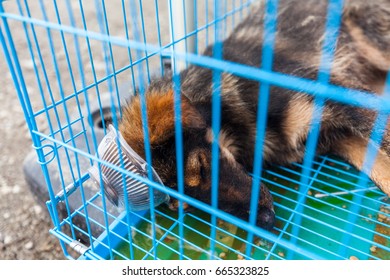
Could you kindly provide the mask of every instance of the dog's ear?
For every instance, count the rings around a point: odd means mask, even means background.
[[[175,100],[173,90],[170,90],[164,93],[158,92],[148,92],[145,96],[147,115],[148,129],[150,144],[155,146],[162,144],[170,138],[174,136],[175,130]],[[144,155],[144,144],[143,121],[141,107],[141,100],[140,96],[136,96],[132,101],[123,108],[123,114],[119,129],[127,143],[138,153]],[[206,126],[205,122],[201,115],[191,103],[189,99],[182,95],[181,98],[181,121],[183,130],[190,129],[200,129]]]
[[[252,190],[252,178],[241,164],[234,162],[230,158],[225,156],[223,150],[220,155],[219,170],[218,204],[220,209],[229,213],[234,213],[235,216],[244,220],[248,220],[251,202]],[[211,203],[211,151],[203,148],[198,148],[191,151],[186,159],[185,168],[185,193],[190,196],[207,203]],[[275,215],[272,196],[268,189],[265,185],[261,184],[261,195],[258,204],[257,225],[271,231],[275,222]]]

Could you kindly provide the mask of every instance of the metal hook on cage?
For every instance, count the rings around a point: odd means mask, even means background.
[[[42,151],[42,157],[46,159],[44,160],[46,161],[40,161],[42,160],[38,159],[37,160],[40,165],[46,165],[48,164],[56,158],[57,154],[57,152],[54,146],[50,144],[45,144],[45,145],[37,147],[38,146],[33,146],[34,149],[38,151]],[[46,153],[43,152],[43,148],[44,149],[47,148],[52,149]],[[45,158],[50,155],[52,156],[48,159]]]

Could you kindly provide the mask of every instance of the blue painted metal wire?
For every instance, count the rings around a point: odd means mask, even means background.
[[[338,158],[315,155],[324,105],[328,100],[358,107],[376,110],[378,114],[367,150],[363,166],[369,171],[373,166],[377,151],[376,147],[381,143],[390,113],[390,74],[383,95],[376,95],[330,84],[330,73],[342,15],[343,0],[329,0],[318,80],[310,80],[274,72],[272,68],[277,24],[278,0],[265,0],[264,33],[261,67],[257,68],[222,60],[222,41],[247,12],[253,1],[236,0],[193,1],[195,31],[184,30],[184,37],[165,41],[165,33],[176,32],[172,16],[172,2],[151,1],[154,5],[152,17],[146,12],[150,10],[142,0],[120,0],[118,25],[110,15],[113,7],[111,1],[95,0],[95,6],[88,7],[81,0],[74,4],[68,0],[63,3],[53,1],[52,6],[41,0],[37,9],[27,0],[15,2],[18,13],[4,11],[4,2],[0,1],[0,43],[21,104],[48,190],[50,200],[47,204],[54,226],[51,233],[59,239],[66,257],[72,258],[67,248],[74,246],[80,236],[88,244],[81,248],[84,259],[186,259],[199,258],[212,259],[235,258],[258,259],[347,259],[352,256],[367,259],[390,258],[390,201],[363,175]],[[224,72],[260,82],[255,151],[249,221],[243,221],[220,210],[218,205],[219,173],[219,137],[221,126],[221,79]],[[179,61],[212,69],[212,120],[211,205],[203,203],[185,195],[184,140],[181,120],[183,116],[181,82],[177,67]],[[306,145],[306,153],[302,163],[295,163],[288,167],[276,166],[263,169],[263,149],[266,133],[269,92],[273,86],[306,93],[313,96],[315,108]],[[146,87],[155,72],[164,75],[164,58],[172,58],[175,123],[175,144],[178,190],[169,189],[153,181],[151,167],[153,162],[147,119]],[[146,160],[149,166],[147,179],[124,169],[120,146],[121,166],[115,166],[102,160],[95,153],[99,144],[99,133],[106,133],[107,124],[103,121],[101,131],[95,125],[93,117],[96,113],[103,120],[108,109],[111,113],[113,125],[117,128],[122,112],[121,77],[129,82],[126,94],[139,94],[141,102],[142,124]],[[149,195],[153,197],[154,190],[163,191],[179,201],[179,212],[174,213],[155,206],[152,198],[149,211],[133,213],[125,200],[125,211],[119,214],[110,208],[103,189],[102,178],[99,190],[88,193],[90,178],[82,165],[84,161],[121,172],[124,183],[127,177],[134,178],[150,186]],[[268,185],[274,198],[277,220],[274,230],[269,232],[255,226],[261,184]],[[190,36],[196,38],[195,53],[177,51],[177,44],[187,41]],[[23,52],[13,39],[15,30],[23,30],[27,53]],[[202,42],[214,44],[212,58],[200,55]],[[20,57],[31,60],[33,66],[30,72],[22,67]],[[197,208],[200,212],[188,213],[184,212],[184,203]],[[61,203],[65,205],[65,218],[61,218],[58,208]],[[58,171],[58,184],[51,172],[52,167]],[[121,26],[124,35],[117,35],[115,26]],[[165,30],[162,22],[169,22],[171,30]],[[41,128],[42,119],[47,124],[48,132]],[[115,52],[124,49],[125,59]],[[74,197],[78,197],[80,204],[73,206]],[[185,8],[192,1],[181,0]],[[154,32],[156,42],[149,42],[153,36],[148,32]],[[102,62],[98,62],[97,52],[101,52]],[[373,254],[372,247],[384,254]],[[35,93],[27,90],[33,86],[37,87]],[[107,105],[104,100],[105,90],[109,101]],[[98,70],[98,63],[105,66]],[[35,85],[25,84],[33,80]]]
[[[263,153],[263,149],[265,138],[267,121],[267,117],[270,85],[267,83],[261,83],[259,90],[259,99],[257,111],[257,117],[256,138],[253,171],[253,177],[250,210],[249,222],[253,225],[255,225],[257,216],[258,202],[261,199],[260,194],[260,179],[259,177],[262,171]],[[261,63],[261,68],[267,71],[272,71],[274,45],[277,21],[277,15],[278,1],[265,1],[265,12],[264,19],[263,36],[262,40],[267,43],[263,44]],[[251,244],[253,240],[253,233],[248,233],[248,243]],[[249,256],[251,251],[251,246],[249,245],[246,249],[246,255]]]

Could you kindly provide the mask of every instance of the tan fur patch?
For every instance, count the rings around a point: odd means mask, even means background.
[[[347,160],[353,165],[360,170],[364,172],[388,195],[390,195],[390,158],[379,148],[376,159],[374,164],[371,170],[362,170],[366,154],[368,141],[364,139],[357,137],[353,138],[349,138],[345,140],[340,142],[337,149],[338,154],[343,157]]]
[[[311,15],[307,17],[302,21],[301,26],[303,27],[313,22],[314,20],[315,22],[316,17],[312,15]]]
[[[390,67],[390,54],[383,53],[370,43],[365,36],[362,29],[353,24],[351,21],[347,20],[345,24],[349,30],[349,32],[353,39],[359,53],[371,63],[380,69],[384,71],[388,71]]]
[[[222,155],[232,164],[236,164],[236,161],[235,156],[238,152],[238,148],[234,145],[235,141],[234,138],[225,131],[221,129],[219,136],[219,144]],[[214,137],[213,133],[211,129],[208,129],[206,135],[206,140],[210,143],[214,142]]]
[[[252,26],[248,27],[246,25],[244,28],[240,28],[234,35],[236,39],[241,41],[244,42],[253,40],[254,34],[257,34],[258,38],[261,38],[262,34],[262,30],[263,30],[261,25],[257,26]]]
[[[179,201],[175,199],[171,199],[171,201],[168,206],[170,210],[174,211],[178,211],[178,210],[180,206],[180,205]],[[188,203],[184,202],[182,204],[183,210],[187,210],[190,207]]]
[[[335,55],[335,59],[332,61],[328,61],[329,65],[330,63],[332,67],[332,74],[338,77],[346,77],[344,76],[349,74],[347,70],[351,67],[351,64],[357,60],[357,56],[356,52],[352,51],[349,46],[341,46],[336,49]],[[340,78],[340,82],[341,82],[345,79]]]
[[[223,73],[222,76],[222,87],[221,94],[222,102],[224,102],[230,104],[234,104],[234,105],[237,111],[241,108],[246,108],[247,105],[246,105],[242,99],[240,91],[238,87],[238,79],[237,77],[227,73]]]
[[[385,79],[378,79],[370,84],[370,88],[376,93],[379,95],[380,95],[384,94],[385,84]]]
[[[278,145],[279,143],[279,136],[277,133],[270,131],[272,130],[267,129],[266,134],[266,136],[264,140],[263,153],[263,155],[264,161],[269,162],[275,160],[275,151],[278,151],[279,149]],[[297,161],[294,159],[290,161]]]
[[[286,116],[283,124],[284,130],[290,144],[294,147],[296,147],[299,141],[307,136],[312,117],[313,111],[313,104],[304,97],[297,97],[291,100],[286,111]]]
[[[174,94],[172,89],[163,94],[152,92],[147,93],[145,97],[147,110],[148,131],[151,145],[157,145],[174,135],[175,125]],[[123,117],[119,127],[119,129],[127,143],[138,153],[142,156],[144,153],[144,138],[142,117],[141,110],[141,101],[139,96],[136,96],[130,105],[123,109]],[[181,105],[182,113],[182,127],[188,127],[199,128],[205,125],[201,116],[191,104],[188,99],[183,96]]]
[[[191,187],[193,188],[198,187],[200,191],[206,191],[210,189],[210,184],[206,183],[209,179],[211,175],[211,168],[210,163],[207,158],[206,152],[201,148],[193,151],[189,154],[186,161],[185,172],[184,180],[187,187]]]
[[[228,92],[230,93],[233,92],[235,93],[238,92],[238,78],[235,76],[234,76],[231,74],[225,72],[223,73],[222,74],[222,83],[221,81],[222,87],[222,94]]]
[[[328,107],[324,106],[321,116],[317,116],[317,119],[313,119],[313,114],[314,110],[318,113],[319,108],[304,95],[297,95],[289,102],[288,107],[286,111],[286,116],[283,125],[288,140],[293,147],[297,147],[298,142],[303,139],[306,138],[309,131],[310,125],[316,123],[321,123],[321,125],[326,125],[326,123],[332,122],[334,115]]]
[[[187,158],[185,170],[185,178],[184,178],[186,186],[195,187],[199,186],[201,182],[201,163],[199,160],[198,151],[192,151]]]

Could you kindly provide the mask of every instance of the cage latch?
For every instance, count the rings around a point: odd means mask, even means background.
[[[73,241],[68,245],[72,248],[72,249],[81,255],[84,255],[85,253],[88,249],[88,247],[87,247],[81,243],[75,240]]]

